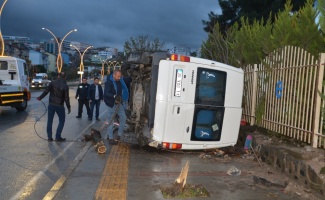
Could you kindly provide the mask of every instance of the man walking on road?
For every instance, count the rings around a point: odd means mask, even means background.
[[[90,86],[87,82],[87,78],[85,77],[82,78],[82,83],[78,85],[77,91],[76,92],[75,99],[78,99],[78,116],[77,114],[76,118],[81,118],[82,116],[83,109],[83,105],[85,105],[87,112],[88,118],[90,118],[90,111],[88,95],[87,96],[89,86]]]
[[[123,78],[120,70],[115,70],[113,74],[107,76],[107,80],[105,84],[104,97],[104,101],[105,103],[108,107],[108,118],[109,122],[113,121],[112,117],[116,117],[115,116],[116,113],[119,117],[119,124],[118,135],[116,139],[114,139],[113,134],[113,123],[111,123],[109,125],[108,129],[107,138],[110,144],[116,144],[123,136],[123,131],[126,121],[126,116],[125,111],[129,96],[128,87],[127,89],[127,84],[131,82],[131,78],[130,77],[126,78]]]
[[[64,126],[65,120],[65,116],[64,101],[68,110],[68,115],[71,111],[71,108],[69,96],[69,88],[65,79],[65,75],[64,72],[59,72],[57,80],[53,81],[47,86],[45,90],[40,96],[36,98],[39,101],[45,97],[50,92],[48,110],[47,132],[48,140],[49,142],[53,141],[52,134],[52,127],[54,115],[56,112],[59,118],[59,123],[56,131],[55,140],[59,142],[65,141],[66,139],[67,138],[62,138],[61,135]]]
[[[99,85],[99,80],[96,76],[94,79],[94,83],[90,85],[90,86],[88,90],[88,97],[90,104],[90,115],[89,119],[91,122],[93,115],[94,107],[96,104],[96,120],[99,121],[100,121],[99,117],[99,113],[100,101],[104,100],[103,99],[103,90],[101,85]]]

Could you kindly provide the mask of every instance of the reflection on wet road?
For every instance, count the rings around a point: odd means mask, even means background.
[[[65,142],[61,143],[44,141],[35,134],[35,128],[40,137],[47,138],[46,130],[47,118],[46,107],[40,102],[34,99],[41,94],[42,90],[32,92],[32,99],[28,102],[28,106],[26,110],[22,112],[17,112],[16,109],[9,107],[0,107],[0,162],[1,176],[0,189],[1,199],[8,199],[15,197],[22,199],[37,199],[42,199],[45,195],[61,175],[62,173],[77,156],[86,143],[80,142]],[[85,118],[79,120],[75,118],[77,111],[77,102],[74,98],[75,92],[75,88],[70,88],[70,98],[72,109],[72,113],[66,116],[66,122],[63,131],[62,136],[72,140],[76,139],[92,125],[96,125],[96,121],[92,123]],[[58,119],[56,115],[53,124],[54,133],[58,123]],[[100,113],[103,115],[106,109],[106,105],[102,104]],[[49,94],[42,100],[47,107]],[[44,115],[36,124],[34,123],[43,115]]]

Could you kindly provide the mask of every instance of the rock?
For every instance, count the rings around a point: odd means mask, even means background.
[[[240,170],[233,166],[231,166],[229,170],[227,172],[228,175],[233,176],[237,176],[241,175],[241,170]]]
[[[316,150],[310,146],[305,146],[303,149],[307,152],[312,152]]]
[[[286,189],[286,186],[278,183],[273,182],[261,177],[255,176],[253,176],[253,179],[254,183],[259,184],[261,184],[265,186],[275,187],[284,189],[285,187]]]

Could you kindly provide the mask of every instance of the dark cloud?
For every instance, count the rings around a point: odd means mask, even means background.
[[[47,39],[51,37],[48,33],[40,28],[45,27],[51,30],[58,37],[63,37],[66,33],[72,29],[77,28],[79,31],[68,36],[67,40],[79,41],[97,46],[104,46],[117,47],[121,52],[124,42],[131,37],[136,37],[140,35],[147,35],[152,39],[157,38],[166,43],[168,47],[181,45],[185,45],[193,49],[199,48],[202,42],[207,38],[207,34],[203,30],[202,20],[207,20],[209,11],[218,12],[220,9],[217,0],[124,0],[91,0],[89,1],[79,0],[8,0],[2,13],[2,23],[1,28],[4,35],[28,36],[34,40]]]

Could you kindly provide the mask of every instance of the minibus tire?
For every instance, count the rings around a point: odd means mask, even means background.
[[[19,111],[24,111],[27,107],[27,101],[25,98],[24,101],[17,106],[15,106],[16,110]]]

